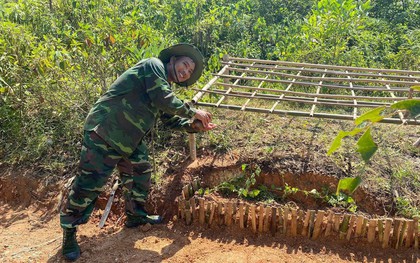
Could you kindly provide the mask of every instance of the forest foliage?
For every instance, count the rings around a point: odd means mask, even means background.
[[[188,42],[198,46],[205,56],[207,65],[206,70],[198,85],[203,85],[212,73],[220,68],[220,59],[225,54],[242,57],[367,67],[420,70],[420,2],[413,0],[394,1],[390,0],[355,1],[351,0],[182,0],[175,1],[161,0],[93,0],[87,1],[65,0],[0,0],[0,146],[1,162],[12,163],[37,162],[53,164],[66,161],[77,156],[82,124],[90,107],[115,79],[119,74],[142,58],[157,55],[161,49],[175,43]]]

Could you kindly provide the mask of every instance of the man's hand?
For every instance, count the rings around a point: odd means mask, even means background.
[[[211,130],[212,128],[209,127],[209,125],[211,122],[212,118],[211,113],[207,112],[203,110],[197,110],[196,114],[194,115],[194,119],[195,118],[201,121],[203,126],[205,130]]]
[[[207,127],[204,127],[201,121],[197,119],[195,119],[191,125],[191,126],[195,131],[202,132],[208,131],[213,129],[217,127],[217,125],[213,123],[209,123]]]

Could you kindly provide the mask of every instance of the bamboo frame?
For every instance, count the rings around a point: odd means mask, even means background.
[[[366,68],[317,64],[230,57],[226,55],[222,63],[224,66],[201,90],[200,89],[191,101],[199,106],[210,107],[217,107],[225,109],[296,116],[348,120],[354,120],[361,114],[360,109],[383,106],[390,107],[393,103],[410,98],[420,99],[420,92],[412,90],[412,86],[419,85],[420,77],[420,71]],[[408,119],[400,112],[398,117],[385,118],[380,122],[400,124],[420,125],[420,120]],[[294,107],[289,103],[303,103],[306,107],[299,107],[299,111],[287,109]],[[339,110],[343,107],[347,109],[344,114],[332,114],[330,110]],[[227,103],[227,97],[237,98],[237,100],[231,100]],[[266,103],[270,100],[274,103]]]

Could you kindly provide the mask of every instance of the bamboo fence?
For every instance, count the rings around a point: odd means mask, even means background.
[[[198,106],[215,107],[235,110],[295,116],[350,120],[355,119],[371,108],[382,106],[388,107],[399,101],[409,99],[420,99],[420,92],[413,90],[412,87],[420,85],[420,71],[397,70],[339,66],[315,64],[240,58],[225,56],[223,60],[224,67],[201,89],[199,89],[191,101]],[[398,115],[383,119],[381,122],[389,123],[419,125],[420,122],[400,112]]]
[[[200,182],[196,180],[183,187],[181,195],[177,198],[179,219],[189,225],[197,222],[201,225],[211,228],[217,226],[238,227],[256,234],[269,234],[273,235],[280,234],[294,237],[301,236],[314,240],[324,237],[336,237],[346,242],[355,241],[364,241],[385,248],[392,248],[396,249],[407,248],[419,249],[419,218],[412,219],[398,218],[368,218],[364,216],[347,213],[335,213],[331,211],[317,210],[303,210],[274,205],[254,204],[249,204],[239,201],[217,202],[196,196],[195,192],[201,188]]]

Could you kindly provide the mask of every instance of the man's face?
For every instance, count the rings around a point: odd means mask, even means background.
[[[193,73],[195,68],[195,64],[193,60],[191,58],[184,56],[180,57],[178,57],[175,62],[174,70],[177,78],[179,82],[183,82],[189,79],[192,74]]]

